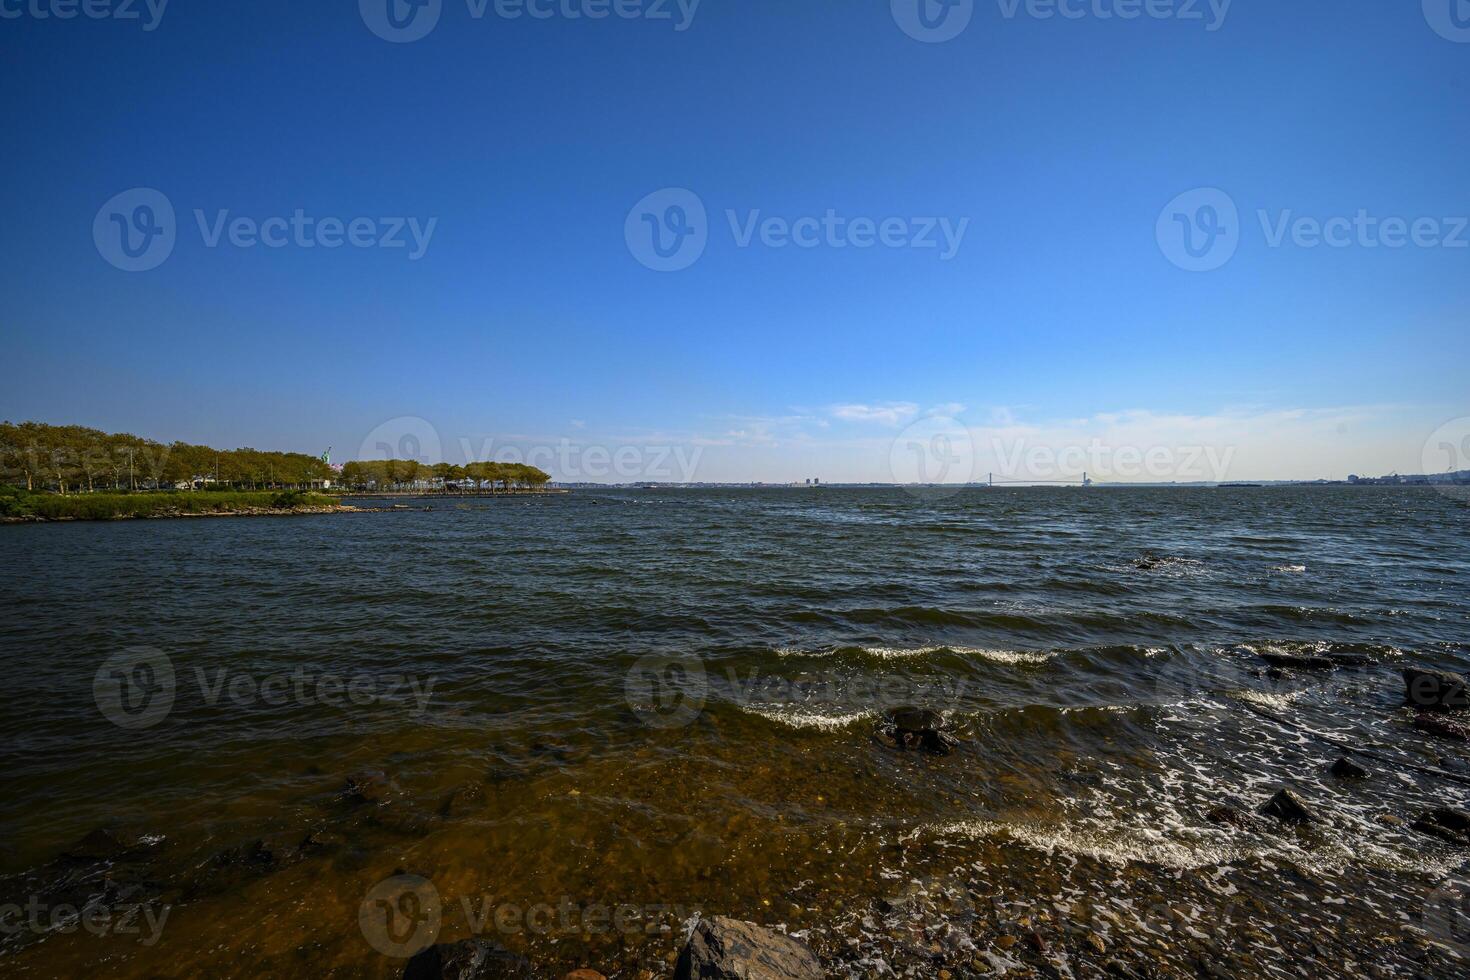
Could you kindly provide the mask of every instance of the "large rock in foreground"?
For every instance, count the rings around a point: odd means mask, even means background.
[[[410,959],[403,975],[404,980],[518,980],[532,976],[528,962],[495,943],[481,939],[471,939],[456,943],[440,944],[425,949]]]
[[[752,923],[717,916],[701,920],[680,955],[675,973],[675,980],[821,980],[824,974],[819,960],[807,946],[795,940]]]
[[[1470,690],[1465,677],[1454,673],[1422,670],[1414,668],[1404,668],[1402,672],[1406,687],[1406,699],[1418,710],[1449,710],[1460,711],[1470,708]]]

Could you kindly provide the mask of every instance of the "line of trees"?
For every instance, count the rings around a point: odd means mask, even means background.
[[[56,426],[33,422],[15,424],[0,422],[0,483],[62,493],[214,486],[235,489],[308,489],[336,475],[323,460],[304,454],[261,451],[249,448],[228,451],[180,442],[164,444],[128,433],[108,433],[97,429],[74,425]]]
[[[488,461],[459,465],[444,463],[429,465],[412,460],[357,461],[344,464],[340,478],[342,483],[351,489],[389,491],[437,489],[447,492],[453,489],[494,492],[542,488],[550,479],[550,475],[536,467],[524,464]]]
[[[520,463],[482,462],[461,466],[445,463],[428,465],[410,459],[345,463],[339,474],[323,460],[305,454],[261,451],[250,448],[223,450],[180,442],[165,444],[126,433],[110,433],[82,426],[54,426],[36,422],[0,423],[0,483],[36,491],[49,490],[61,493],[174,489],[235,489],[244,490],[313,489],[332,481],[354,489],[388,491],[456,488],[492,492],[542,488],[550,479],[549,473]]]

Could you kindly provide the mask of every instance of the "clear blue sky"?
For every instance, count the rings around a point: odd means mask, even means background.
[[[1414,470],[1431,429],[1470,410],[1470,248],[1271,247],[1257,215],[1452,219],[1470,212],[1470,46],[1433,30],[1418,0],[1235,0],[1221,23],[1204,0],[1201,20],[1103,17],[1119,0],[1072,1],[1085,17],[1038,19],[1002,0],[977,0],[968,29],[945,43],[921,43],[900,30],[888,0],[703,0],[686,31],[673,19],[506,19],[446,0],[435,30],[414,43],[389,43],[369,30],[356,0],[172,0],[153,31],[137,20],[35,17],[52,0],[0,0],[1,73],[0,318],[7,356],[0,417],[86,424],[167,439],[354,455],[376,427],[400,415],[428,419],[452,460],[471,444],[692,445],[705,454],[697,479],[884,478],[894,434],[938,411],[986,441],[993,430],[1064,443],[1099,433],[1140,443],[1224,440],[1239,450],[1233,478]],[[383,248],[207,247],[194,210],[209,216],[438,219],[422,258]],[[831,209],[844,218],[969,219],[958,254],[916,248],[740,247],[726,214],[818,218]],[[629,210],[646,195],[669,187],[692,190],[708,210],[708,249],[685,270],[659,273],[641,265],[624,239]],[[138,186],[161,191],[177,211],[177,245],[151,272],[121,272],[99,254],[92,227],[105,201]],[[1171,198],[1195,188],[1221,188],[1239,208],[1238,252],[1216,271],[1184,271],[1161,250],[1155,227]]]

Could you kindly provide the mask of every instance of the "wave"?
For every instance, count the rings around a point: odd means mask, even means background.
[[[861,721],[876,717],[876,712],[871,710],[852,712],[824,712],[810,709],[774,706],[738,705],[741,711],[796,729],[823,731],[829,732],[839,730]]]
[[[928,657],[940,654],[949,654],[961,657],[982,659],[993,663],[1009,665],[1042,665],[1057,657],[1056,652],[995,649],[946,644],[907,647],[877,646],[839,646],[817,651],[809,651],[793,647],[777,647],[774,652],[782,658],[797,657],[823,658],[837,656],[861,656],[881,660],[905,660]]]
[[[1249,852],[1230,840],[1228,835],[1219,831],[1203,831],[1190,841],[1172,838],[1162,831],[1146,828],[1119,826],[1109,828],[1060,824],[1051,826],[978,820],[930,827],[930,831],[940,836],[1005,837],[1039,851],[1087,857],[1106,863],[1123,866],[1133,863],[1147,863],[1183,870],[1189,870],[1226,864],[1249,856]]]

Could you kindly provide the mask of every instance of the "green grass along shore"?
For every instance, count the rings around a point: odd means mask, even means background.
[[[11,523],[28,522],[240,515],[276,515],[347,512],[356,508],[342,506],[337,497],[298,491],[256,492],[232,491],[187,492],[165,491],[138,493],[82,493],[70,494],[36,493],[13,487],[0,487],[0,521]]]

